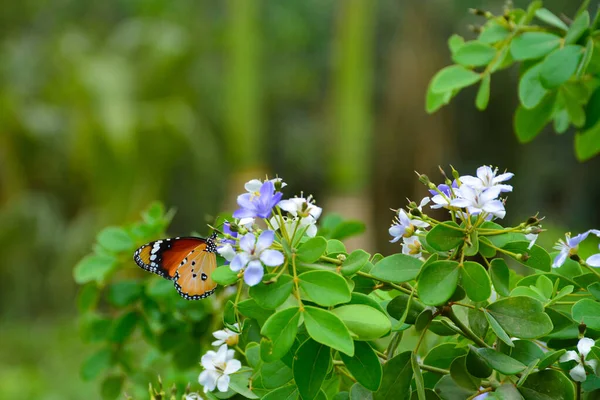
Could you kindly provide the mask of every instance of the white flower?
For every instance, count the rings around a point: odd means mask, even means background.
[[[212,346],[220,346],[226,344],[230,346],[235,346],[238,342],[238,338],[239,334],[227,328],[222,329],[224,330],[218,330],[213,332],[213,336],[218,340],[212,342]],[[239,331],[239,324],[236,322],[233,326]]]
[[[239,242],[240,251],[231,262],[230,266],[231,270],[237,272],[244,268],[244,280],[249,286],[253,286],[257,284],[261,281],[264,274],[263,264],[270,267],[280,266],[284,261],[284,255],[280,252],[269,248],[272,244],[274,240],[274,231],[268,230],[262,232],[258,238],[251,232],[243,236]]]
[[[227,345],[223,344],[217,351],[208,351],[201,359],[201,364],[205,370],[200,374],[198,380],[200,385],[204,386],[204,392],[212,391],[216,388],[221,392],[226,392],[229,387],[230,378],[229,375],[234,373],[241,369],[241,362],[233,358],[235,353],[234,350],[228,350]]]
[[[481,191],[473,188],[467,185],[462,185],[456,190],[457,198],[452,200],[450,204],[456,207],[466,208],[471,215],[476,215],[484,212],[499,218],[503,218],[506,214],[503,202],[497,199],[501,191],[501,188],[497,186]]]
[[[594,267],[600,267],[600,253],[597,253],[587,258],[586,263],[591,266]],[[600,250],[600,245],[599,248]]]
[[[311,195],[307,197],[309,198],[297,197],[279,201],[278,205],[281,209],[289,213],[294,217],[300,216],[301,217],[312,217],[316,221],[320,216],[322,212],[322,208],[315,205]]]
[[[597,360],[585,360],[595,343],[594,339],[587,338],[581,338],[577,345],[578,352],[572,351],[567,351],[558,361],[562,363],[570,361],[577,361],[578,364],[570,370],[569,374],[574,381],[581,382],[585,382],[587,374],[584,365],[588,366],[595,372],[597,365]]]
[[[389,228],[389,234],[394,237],[390,242],[394,243],[398,241],[401,237],[408,237],[412,236],[417,228],[425,228],[429,226],[428,223],[418,219],[411,219],[408,213],[403,209],[398,210],[398,215],[395,221],[397,223]]]
[[[402,249],[402,253],[408,255],[412,256],[416,258],[420,258],[422,254],[421,253],[421,244],[417,236],[413,236],[403,238]]]
[[[477,169],[477,178],[469,175],[461,176],[459,179],[461,183],[477,190],[485,190],[494,187],[500,189],[500,192],[510,192],[514,189],[509,185],[500,183],[510,179],[515,175],[512,173],[506,173],[496,176],[499,168],[493,169],[489,166],[482,166]]]
[[[217,250],[218,253],[229,262],[231,262],[234,258],[236,256],[236,252],[232,245],[229,243],[225,243],[225,244],[218,247]]]
[[[528,249],[531,249],[534,245],[536,242],[538,238],[538,234],[537,234],[529,233],[531,234],[526,234],[525,237],[530,243],[528,247]]]
[[[203,400],[203,399],[199,394],[195,392],[190,392],[192,393],[186,394],[184,396],[184,400]]]

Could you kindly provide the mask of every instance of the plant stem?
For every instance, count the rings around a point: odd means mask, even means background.
[[[392,337],[385,352],[386,358],[389,359],[393,358],[395,354],[394,354],[401,340],[403,335],[403,331],[398,331],[400,332],[395,332]]]
[[[324,261],[332,263],[338,265],[342,265],[342,261],[338,260],[338,259],[325,256],[321,256],[319,259],[322,261]]]
[[[377,280],[383,282],[392,287],[407,294],[411,294],[412,291],[392,282],[387,281],[380,279],[382,278],[377,278],[367,273],[362,271],[358,271],[357,274],[358,275],[375,280]],[[417,297],[416,294],[415,297]]]
[[[293,279],[295,287],[295,293],[299,303],[299,308],[301,312],[305,310],[304,309],[302,301],[300,296],[299,285],[298,286],[299,279],[297,275],[296,266],[296,261],[295,263],[296,257],[296,253],[292,253],[292,259]]]
[[[445,375],[450,374],[450,370],[435,367],[424,364],[421,364],[419,365],[421,369],[426,371],[436,373]]]
[[[589,270],[593,273],[599,278],[600,278],[600,273],[594,268],[590,266],[582,260],[580,261],[580,265],[581,265]]]
[[[490,346],[486,344],[483,340],[478,337],[465,325],[463,323],[455,314],[451,307],[446,311],[445,310],[444,315],[448,317],[465,335],[467,337],[481,347],[489,348]]]

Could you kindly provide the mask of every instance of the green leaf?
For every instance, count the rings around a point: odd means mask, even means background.
[[[126,341],[131,335],[134,331],[140,317],[136,311],[132,311],[128,313],[121,316],[115,323],[112,328],[110,336],[110,340],[114,343],[122,343]]]
[[[547,89],[543,86],[540,80],[540,73],[543,63],[539,63],[528,69],[522,76],[519,81],[518,88],[519,99],[524,108],[529,109],[536,107],[540,103],[547,93]]]
[[[554,370],[544,370],[531,374],[519,389],[520,392],[526,400],[548,399],[575,400],[575,389],[572,381],[561,372]]]
[[[231,271],[233,270],[227,265],[216,268],[211,275],[211,279],[220,285],[227,286],[237,282],[238,278],[238,272]]]
[[[391,323],[388,317],[376,309],[366,305],[360,304],[354,304],[350,305],[345,305],[336,308],[330,311],[339,317],[343,322],[350,332],[358,336],[358,340],[372,340],[380,338],[389,332],[391,328]]]
[[[80,313],[83,313],[95,307],[98,301],[100,294],[100,288],[94,283],[88,283],[81,288],[78,294],[77,301],[77,306]]]
[[[241,395],[246,398],[253,399],[258,399],[259,397],[249,389],[249,380],[252,375],[252,370],[246,368],[242,368],[242,369],[235,373],[230,375],[229,389]]]
[[[432,348],[423,361],[423,364],[439,368],[445,369],[449,368],[453,360],[459,357],[463,356],[467,354],[467,349],[463,347],[457,347],[457,343],[443,343]]]
[[[505,39],[510,35],[510,31],[506,29],[503,25],[500,25],[496,20],[489,20],[483,27],[482,31],[478,37],[478,41],[483,43],[490,44],[494,44]]]
[[[93,254],[85,257],[77,264],[74,270],[74,278],[77,284],[82,284],[93,281],[101,283],[106,279],[109,273],[113,271],[117,264],[117,260],[114,256]]]
[[[406,319],[403,322],[410,324],[414,324],[418,316],[424,309],[424,305],[419,302],[414,298],[410,301],[410,306],[407,313],[406,310],[408,304],[409,296],[403,293],[400,293],[390,301],[387,305],[387,310],[388,314],[399,321],[405,313],[406,313]]]
[[[510,50],[515,61],[520,61],[530,59],[537,59],[542,57],[559,47],[562,39],[557,35],[545,32],[525,32],[515,38],[511,41]]]
[[[575,127],[581,128],[585,123],[585,112],[581,104],[579,104],[576,98],[571,97],[569,93],[565,90],[561,90],[560,92],[564,99],[565,108],[570,120]],[[565,84],[561,89],[566,86]]]
[[[485,268],[478,263],[470,261],[465,261],[461,269],[462,285],[466,292],[468,297],[474,302],[478,302],[486,300],[491,296],[491,284],[489,276]]]
[[[298,249],[296,255],[299,260],[307,263],[311,263],[315,262],[325,253],[327,246],[327,241],[324,237],[320,236],[316,236],[308,240],[301,245]]]
[[[121,393],[125,377],[121,375],[109,375],[102,381],[101,388],[101,393],[102,399],[107,400],[112,400],[118,398]]]
[[[568,30],[568,26],[557,16],[547,9],[545,8],[540,8],[535,12],[535,16],[542,21],[550,25],[560,29],[566,31]]]
[[[303,400],[311,400],[316,398],[327,373],[331,359],[331,353],[330,348],[313,340],[307,339],[300,347],[296,353],[293,364],[293,376]]]
[[[269,274],[264,277],[262,282],[257,285],[251,287],[249,291],[250,296],[255,300],[258,305],[266,309],[275,309],[284,303],[287,298],[291,295],[293,287],[293,279],[290,275],[284,274],[279,276],[276,281],[271,283],[272,279],[275,278],[276,274]],[[270,282],[270,283],[266,284],[263,282]]]
[[[508,267],[506,263],[503,259],[498,258],[492,260],[489,272],[492,282],[497,293],[501,295],[506,297],[510,295],[510,291],[509,278],[510,276]]]
[[[329,255],[335,255],[343,253],[346,253],[346,249],[344,244],[340,241],[336,239],[331,239],[327,241],[327,245],[326,252]]]
[[[267,319],[261,330],[261,334],[267,337],[270,341],[266,357],[261,348],[261,357],[266,361],[274,361],[279,359],[285,355],[292,346],[297,333],[300,316],[300,311],[298,307],[292,307],[277,312]]]
[[[477,352],[470,350],[466,357],[465,362],[466,368],[469,373],[474,377],[483,379],[488,377],[494,372],[487,364],[479,355]]]
[[[359,383],[355,383],[350,389],[349,398],[349,400],[371,400],[373,399],[373,395],[371,391],[370,391]],[[335,397],[334,400],[338,400]]]
[[[450,375],[444,375],[435,385],[435,393],[439,395],[441,399],[459,400],[468,399],[472,397],[477,392],[472,390],[467,389],[459,385],[454,381]]]
[[[433,78],[431,82],[431,90],[435,93],[443,93],[469,86],[475,83],[481,79],[480,74],[458,65],[454,65],[443,68]]]
[[[348,329],[338,316],[329,311],[310,306],[306,306],[303,314],[306,328],[310,337],[316,341],[346,354],[350,356],[354,356],[354,345]]]
[[[529,248],[530,244],[527,240],[522,242],[516,242],[510,243],[503,247],[504,250],[517,254],[522,254],[523,256],[520,260],[515,258],[516,261],[528,267],[546,272],[550,272],[552,268],[551,269],[552,260],[546,250],[536,244]]]
[[[419,272],[423,263],[423,262],[411,256],[404,254],[395,254],[384,258],[378,262],[370,272],[372,276],[383,281],[395,283],[403,283],[415,279]]]
[[[491,78],[490,74],[485,74],[480,84],[479,90],[478,90],[475,103],[477,109],[481,111],[486,109],[489,102],[490,94],[490,84]]]
[[[600,282],[596,282],[592,284],[587,286],[587,289],[590,293],[596,300],[600,300]]]
[[[369,306],[378,310],[383,313],[385,313],[385,311],[383,307],[374,298],[369,296],[362,293],[352,293],[351,296],[351,300],[348,304],[363,304]]]
[[[574,20],[569,28],[565,37],[565,44],[571,44],[575,43],[579,39],[589,26],[590,20],[589,12],[586,10],[579,14]]]
[[[348,369],[358,382],[366,388],[372,391],[377,391],[380,386],[382,378],[382,367],[376,354],[370,345],[366,342],[354,341],[355,353],[353,357],[350,357],[340,352],[340,357]]]
[[[292,369],[287,366],[282,360],[276,360],[278,361],[263,363],[260,367],[260,372],[262,379],[262,383],[266,389],[275,389],[285,385],[293,379],[293,374]]]
[[[443,106],[448,104],[453,96],[453,92],[451,91],[440,93],[436,93],[431,90],[431,83],[428,87],[426,95],[426,105],[425,109],[428,114],[432,114]]]
[[[335,228],[331,233],[330,238],[335,239],[342,240],[350,237],[358,235],[364,232],[366,228],[364,223],[360,221],[354,220],[348,220],[340,223]]]
[[[498,322],[487,310],[483,310],[483,313],[489,325],[493,331],[500,340],[508,345],[508,346],[513,347],[514,343]]]
[[[469,325],[472,331],[478,336],[484,338],[486,337],[489,327],[489,323],[485,316],[483,312],[479,311],[479,309],[473,309],[469,308],[467,312],[467,316]],[[482,306],[487,304],[485,303],[479,305]],[[475,305],[478,306],[478,304]]]
[[[97,236],[96,240],[102,247],[109,251],[117,253],[122,252],[133,250],[135,244],[133,240],[126,230],[121,227],[107,227],[102,230]]]
[[[237,308],[240,313],[245,316],[257,320],[260,325],[264,325],[265,321],[273,314],[273,311],[260,307],[254,299],[248,299],[238,303]]]
[[[101,372],[110,367],[113,363],[113,359],[112,350],[109,348],[105,348],[95,353],[88,358],[86,360],[82,365],[80,372],[81,378],[85,381],[89,381],[97,377]]]
[[[548,123],[552,115],[556,96],[553,94],[547,94],[537,106],[531,109],[527,109],[520,105],[517,109],[514,119],[515,132],[519,141],[522,143],[527,143],[534,139]]]
[[[577,75],[577,78],[581,78],[587,71],[587,69],[592,59],[594,52],[594,40],[590,37],[587,41],[585,51],[580,64],[578,67],[576,75]]]
[[[553,128],[557,134],[561,134],[565,132],[569,128],[571,121],[568,113],[566,109],[556,110],[553,117]]]
[[[528,365],[535,360],[535,365],[544,356],[544,352],[543,352],[538,345],[531,341],[525,340],[518,340],[514,342],[515,346],[511,349],[510,356],[524,364]]]
[[[459,35],[455,34],[453,34],[448,40],[448,47],[452,54],[455,54],[465,43],[464,38]]]
[[[452,363],[450,367],[450,374],[453,380],[459,385],[470,390],[477,391],[480,385],[481,379],[475,377],[470,374],[467,369],[466,364],[466,356],[462,356],[455,359]]]
[[[544,336],[552,331],[553,327],[552,323],[548,315],[544,311],[542,303],[529,297],[518,296],[499,300],[491,304],[487,308],[488,312],[496,319],[501,326],[509,335],[523,339],[532,339]]]
[[[471,41],[465,43],[457,49],[457,51],[453,53],[452,58],[455,63],[468,67],[471,66],[483,66],[489,64],[493,59],[496,54],[496,49],[490,45],[477,41]]]
[[[550,299],[551,298],[554,291],[554,285],[552,281],[547,277],[543,275],[541,275],[537,278],[536,283],[536,288],[540,290],[540,291],[546,299]]]
[[[575,137],[575,152],[578,160],[582,162],[590,159],[600,153],[600,124],[598,124],[593,127],[583,132],[578,132]]]
[[[413,374],[415,378],[415,382],[417,389],[418,399],[426,400],[426,396],[423,376],[421,370],[417,357],[416,353],[412,351],[411,356],[411,363]]]
[[[322,306],[331,306],[343,303],[349,302],[351,298],[350,290],[345,279],[339,275],[328,271],[309,271],[299,275],[299,287],[301,296]]]
[[[561,85],[574,75],[576,71],[583,54],[583,47],[576,45],[569,45],[556,50],[546,57],[546,58],[542,63],[539,76],[541,84],[547,89],[552,89]]]
[[[261,400],[297,400],[299,395],[298,391],[298,387],[295,385],[287,385],[272,391],[266,394]]]
[[[426,305],[436,306],[445,303],[452,295],[456,289],[458,283],[459,273],[459,266],[458,262],[452,261],[437,261],[425,266],[418,280],[418,287],[420,300]]]
[[[137,281],[133,281],[120,281],[109,286],[107,296],[108,301],[113,305],[117,307],[124,307],[133,303],[141,297],[143,290],[143,286]]]
[[[455,223],[451,221],[439,224],[434,227],[427,233],[426,238],[427,243],[437,251],[447,251],[455,248],[464,242],[466,236],[465,231]]]
[[[411,363],[411,352],[407,351],[399,354],[386,362],[383,368],[383,377],[381,385],[378,391],[374,393],[374,400],[395,400],[408,399],[410,395],[410,387],[413,374]]]
[[[560,359],[561,356],[566,353],[566,349],[560,349],[562,350],[552,351],[548,351],[548,352],[544,354],[543,358],[539,361],[538,365],[538,369],[541,370],[548,368],[549,366],[553,364]]]
[[[574,304],[571,310],[571,314],[574,321],[580,324],[582,323],[586,325],[589,329],[600,330],[600,303],[589,298],[587,299],[583,299]]]
[[[355,274],[357,272],[369,261],[370,254],[361,249],[357,249],[348,255],[348,256],[341,266],[341,273],[346,276]]]
[[[526,366],[520,362],[504,354],[489,348],[485,348],[475,349],[473,346],[472,351],[476,351],[481,358],[493,369],[505,375],[514,375],[526,369]]]

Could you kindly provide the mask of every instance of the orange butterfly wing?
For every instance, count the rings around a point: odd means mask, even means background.
[[[206,244],[204,244],[195,248],[195,250],[182,260],[182,264],[177,270],[174,280],[175,287],[182,297],[189,300],[198,300],[209,296],[215,291],[217,284],[212,280],[211,275],[217,266],[215,253],[210,251]]]
[[[198,238],[193,237],[161,239],[142,246],[134,253],[134,260],[141,268],[170,280],[175,280],[175,287],[182,297],[191,300],[201,299],[207,297],[213,293],[217,285],[211,278],[211,274],[216,268],[216,245],[214,241],[215,234],[208,239]]]

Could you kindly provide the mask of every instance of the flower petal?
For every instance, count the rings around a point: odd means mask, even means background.
[[[233,259],[230,264],[230,269],[235,272],[239,271],[245,267],[249,261],[249,257],[248,253],[238,253]]]
[[[593,267],[600,267],[600,253],[598,254],[596,254],[589,257],[588,258],[586,261],[587,264]]]
[[[286,199],[288,200],[283,200],[278,203],[278,207],[283,210],[293,215],[293,216],[297,216],[298,208],[295,202],[290,199]]]
[[[272,198],[275,189],[274,186],[273,182],[269,181],[265,181],[260,188],[260,197],[268,198]]]
[[[217,252],[224,258],[228,261],[232,261],[235,257],[236,256],[236,252],[235,251],[230,243],[226,243],[226,244],[221,246],[217,248]]]
[[[223,340],[216,340],[211,343],[212,346],[220,346],[226,342]]]
[[[579,361],[580,358],[576,351],[571,350],[569,351],[568,351],[560,357],[559,362],[564,363],[570,361]]]
[[[219,348],[216,354],[214,361],[215,364],[223,364],[227,361],[226,356],[227,358],[227,352],[228,348],[226,344],[222,344]]]
[[[463,185],[465,185],[469,186],[473,188],[483,188],[482,181],[478,178],[472,176],[466,175],[465,176],[461,176],[459,179]],[[445,186],[448,187],[448,186],[446,184]],[[449,192],[449,188],[448,188],[448,192]]]
[[[243,236],[240,240],[239,245],[240,247],[244,252],[251,253],[254,251],[256,242],[256,238],[254,234],[252,233],[247,233],[247,234]]]
[[[244,272],[244,281],[250,286],[254,286],[261,282],[264,274],[264,269],[260,261],[251,261],[248,266]]]
[[[260,254],[266,249],[272,245],[275,236],[274,231],[270,230],[266,230],[261,233],[256,242],[255,250],[255,254]]]
[[[306,231],[306,235],[311,238],[316,236],[317,232],[317,228],[315,224],[310,224],[312,225],[309,225]]]
[[[268,249],[261,253],[260,259],[266,266],[273,267],[281,265],[284,261],[284,257],[282,253],[276,250]]]
[[[585,338],[580,339],[577,345],[577,348],[579,352],[584,358],[588,355],[591,350],[591,348],[595,345],[595,341],[593,339],[583,337]]]
[[[556,256],[553,262],[552,267],[555,268],[561,267],[564,263],[565,262],[568,255],[568,251],[565,251],[563,250]]]
[[[217,379],[216,383],[217,385],[217,389],[221,392],[227,392],[228,388],[229,388],[230,378],[228,375],[222,375]]]
[[[570,370],[569,374],[573,380],[579,382],[583,382],[585,381],[587,376],[586,375],[585,369],[583,365],[579,364],[572,369]]]
[[[252,179],[245,184],[244,187],[249,193],[255,193],[259,191],[262,185],[261,181],[257,179]]]
[[[231,359],[231,360],[227,362],[227,365],[224,371],[224,374],[231,374],[237,372],[242,366],[240,361],[235,359]]]
[[[217,381],[220,376],[219,372],[212,370],[206,370],[201,372],[198,379],[199,384],[204,387],[204,392],[212,391],[215,389]]]
[[[496,183],[503,182],[511,179],[514,175],[513,173],[506,173],[496,176],[493,180],[493,182]]]

